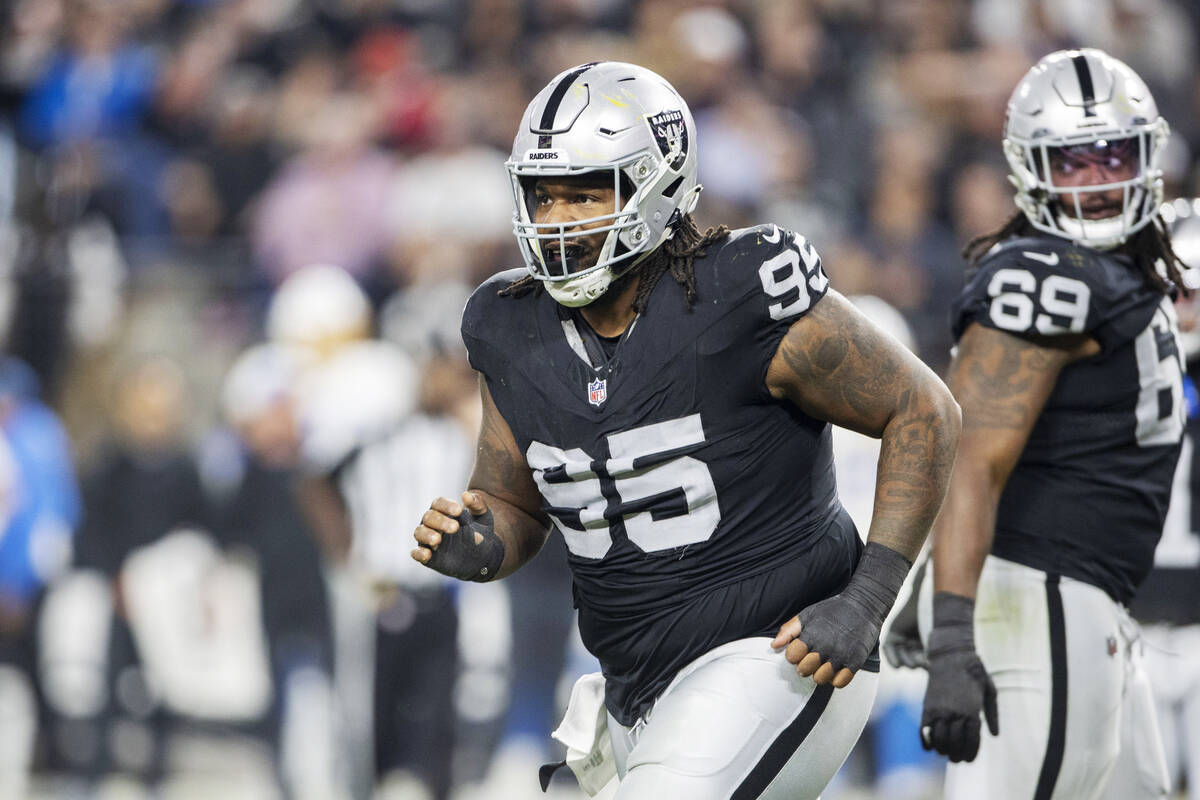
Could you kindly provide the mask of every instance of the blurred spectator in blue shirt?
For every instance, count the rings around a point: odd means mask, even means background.
[[[73,143],[79,140],[121,135],[135,129],[149,106],[157,77],[157,64],[148,48],[127,38],[127,31],[118,4],[86,1],[77,4],[70,14],[70,36],[66,46],[50,61],[40,79],[33,84],[22,110],[22,131],[31,143],[39,147]]]
[[[40,589],[69,562],[71,536],[80,516],[80,502],[67,438],[59,419],[40,399],[37,378],[28,366],[12,357],[0,360],[0,432],[11,458],[11,473],[4,482],[2,503],[4,524],[0,534],[0,634],[22,618],[32,605]]]

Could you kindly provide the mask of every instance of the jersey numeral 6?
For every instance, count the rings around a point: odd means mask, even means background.
[[[1139,394],[1135,413],[1137,422],[1135,434],[1138,445],[1144,447],[1175,444],[1182,437],[1186,421],[1186,406],[1183,395],[1181,347],[1178,341],[1178,324],[1174,306],[1169,298],[1164,298],[1147,326],[1134,341],[1134,345],[1139,377]]]
[[[988,286],[988,294],[992,299],[989,315],[998,328],[1016,332],[1026,332],[1033,328],[1041,334],[1079,333],[1085,330],[1090,298],[1090,289],[1083,281],[1059,275],[1048,275],[1041,282],[1040,293],[1037,278],[1027,270],[1016,267],[996,270]],[[1043,313],[1036,313],[1034,296],[1038,297]]]
[[[525,453],[537,484],[548,505],[547,511],[563,534],[570,551],[578,557],[597,559],[605,557],[614,542],[610,523],[621,520],[628,540],[644,552],[665,550],[707,540],[721,521],[715,486],[708,465],[686,454],[705,442],[699,414],[607,435],[611,458],[599,463],[578,447],[566,450],[533,440]]]

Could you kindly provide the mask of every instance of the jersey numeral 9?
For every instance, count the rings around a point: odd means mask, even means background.
[[[812,295],[819,295],[826,290],[829,281],[822,268],[820,258],[810,243],[803,237],[794,233],[787,233],[787,248],[761,264],[758,271],[765,293],[779,301],[768,305],[768,311],[772,319],[781,320],[807,311],[812,302]],[[773,227],[772,233],[763,235],[763,240],[770,243],[778,242],[782,232],[778,227]]]
[[[1028,270],[1016,268],[1004,268],[996,271],[988,285],[988,295],[993,298],[990,307],[990,317],[998,328],[1015,332],[1027,332],[1033,327],[1040,334],[1080,333],[1084,331],[1090,302],[1090,289],[1083,281],[1059,275],[1049,275],[1044,278],[1039,293],[1037,278]],[[1043,313],[1036,313],[1039,304]],[[1034,296],[1038,297],[1039,303],[1035,304]]]
[[[714,533],[721,517],[714,484],[708,465],[686,453],[704,444],[704,435],[699,413],[607,435],[611,459],[597,462],[579,447],[566,450],[534,441],[527,447],[526,458],[541,493],[548,504],[547,512],[555,521],[573,555],[594,559],[604,558],[613,544],[612,523],[622,524],[628,540],[644,552],[661,551],[707,540]]]

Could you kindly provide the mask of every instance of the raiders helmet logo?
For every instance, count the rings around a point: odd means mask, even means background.
[[[671,157],[670,167],[676,171],[682,166],[688,152],[689,144],[687,128],[682,111],[678,110],[666,110],[649,117],[648,121],[658,146],[664,157]]]

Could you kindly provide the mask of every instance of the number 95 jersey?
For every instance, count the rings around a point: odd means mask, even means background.
[[[495,276],[475,291],[463,314],[463,334],[472,366],[484,375],[492,397],[524,453],[548,514],[567,541],[583,640],[605,669],[607,707],[622,724],[632,726],[680,668],[717,645],[749,636],[769,635],[805,605],[836,593],[847,581],[858,558],[858,539],[837,499],[828,425],[770,397],[764,374],[786,330],[824,296],[828,283],[815,250],[802,238],[771,225],[734,232],[695,260],[697,302],[687,310],[681,289],[666,273],[652,292],[645,309],[618,343],[598,341],[582,319],[540,290],[520,297],[499,297],[496,292],[523,273],[515,270]]]
[[[1150,568],[1165,517],[1186,414],[1182,390],[1182,367],[1175,311],[1169,297],[1147,282],[1127,256],[1078,247],[1066,239],[1048,236],[1010,239],[990,251],[970,278],[954,309],[954,335],[958,339],[972,322],[1034,341],[1073,334],[1089,336],[1100,344],[1100,353],[1064,366],[1000,498],[992,554],[1054,574],[1070,576],[1104,589],[1113,599],[1126,605]]]

